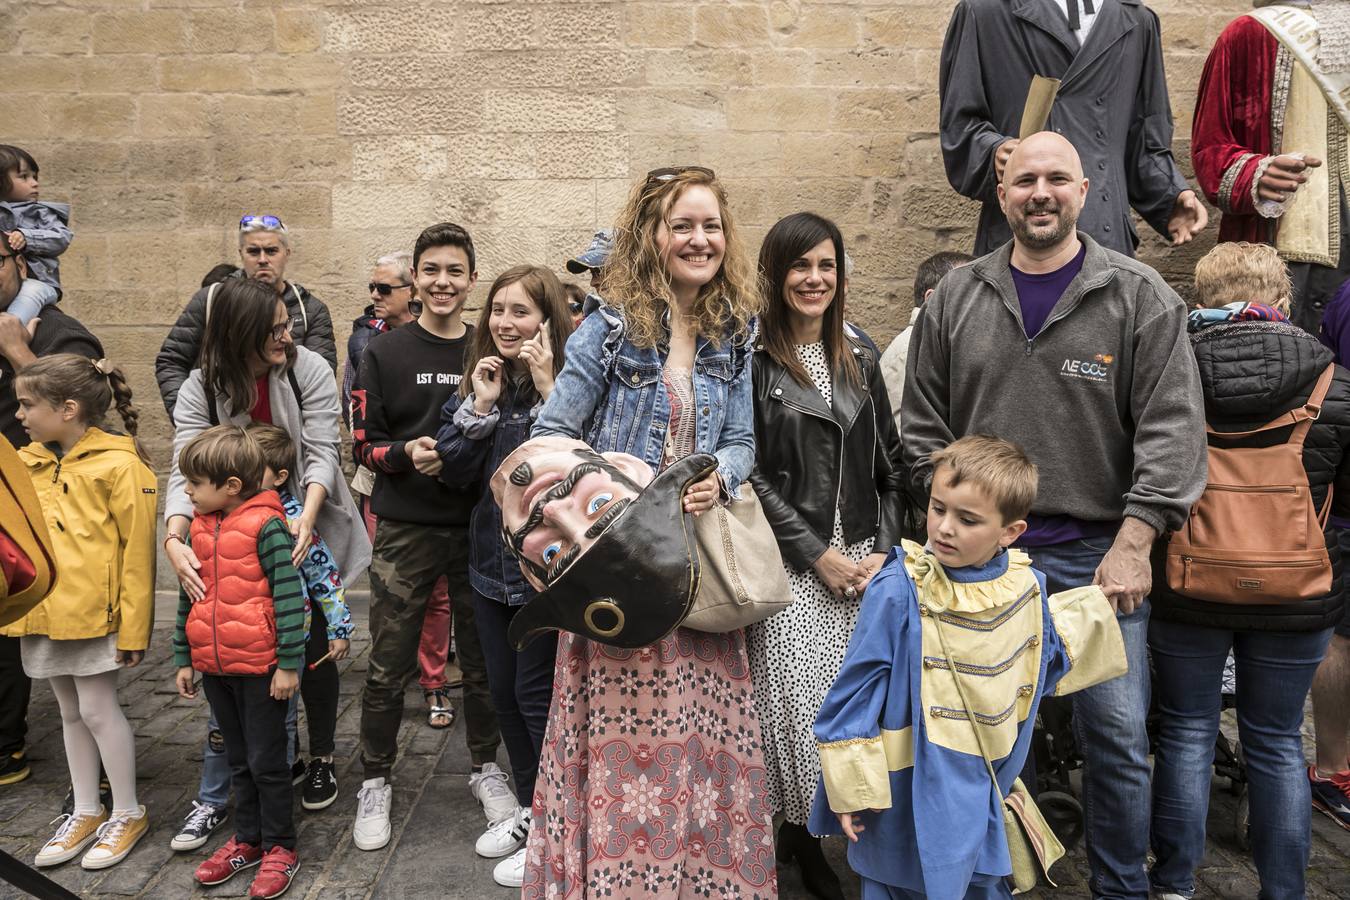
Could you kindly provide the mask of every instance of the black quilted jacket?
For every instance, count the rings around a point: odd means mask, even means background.
[[[1220,324],[1203,329],[1192,336],[1192,344],[1201,376],[1207,421],[1216,431],[1241,431],[1257,427],[1306,402],[1319,375],[1333,359],[1332,352],[1303,330],[1286,323],[1252,321]],[[1341,576],[1341,556],[1335,526],[1328,525],[1327,544],[1334,571],[1332,591],[1328,596],[1295,604],[1260,606],[1215,604],[1182,597],[1168,590],[1163,564],[1162,541],[1154,555],[1153,617],[1207,627],[1243,630],[1314,631],[1339,623],[1345,591]],[[1311,427],[1304,445],[1303,459],[1314,503],[1319,510],[1334,484],[1332,516],[1350,518],[1350,372],[1338,365],[1319,417]],[[1288,431],[1276,431],[1275,439],[1285,439]],[[1260,529],[1263,523],[1251,522],[1250,528]]]

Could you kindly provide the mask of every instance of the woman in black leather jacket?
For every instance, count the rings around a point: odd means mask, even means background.
[[[1250,833],[1263,898],[1303,898],[1310,847],[1310,804],[1301,737],[1304,706],[1314,674],[1342,615],[1341,554],[1333,525],[1324,532],[1332,569],[1330,594],[1312,599],[1268,605],[1206,602],[1188,597],[1169,587],[1161,547],[1155,556],[1149,643],[1155,670],[1153,688],[1160,718],[1153,779],[1152,843],[1156,861],[1150,878],[1155,896],[1192,896],[1195,870],[1203,855],[1214,748],[1219,727],[1223,670],[1230,651],[1236,662],[1236,706],[1239,734],[1249,775]],[[1196,265],[1196,286],[1201,308],[1191,314],[1191,339],[1202,382],[1207,424],[1218,433],[1251,431],[1306,405],[1319,378],[1334,361],[1331,351],[1287,320],[1289,278],[1273,247],[1232,243],[1220,245]],[[1332,496],[1332,514],[1345,517],[1350,504],[1350,372],[1336,365],[1319,413],[1308,430],[1301,453],[1314,511],[1321,511]],[[1270,446],[1287,441],[1292,427],[1247,437],[1209,438],[1214,446]],[[1256,547],[1269,536],[1270,522],[1242,522]]]
[[[759,262],[765,297],[760,342],[754,357],[756,465],[750,477],[784,557],[795,602],[781,613],[747,629],[747,644],[763,736],[771,803],[786,818],[778,836],[778,860],[801,862],[806,888],[816,897],[842,897],[840,883],[805,826],[820,772],[812,726],[824,696],[837,675],[855,623],[863,590],[900,536],[902,479],[899,440],[878,363],[879,352],[868,336],[844,322],[843,238],[834,223],[810,213],[797,213],[778,222],[764,239]]]

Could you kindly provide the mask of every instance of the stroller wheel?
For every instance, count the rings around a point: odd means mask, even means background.
[[[1073,849],[1083,837],[1084,829],[1081,803],[1071,794],[1064,791],[1041,791],[1036,798],[1037,805],[1053,831],[1067,851]]]
[[[1245,785],[1242,784],[1234,812],[1234,841],[1238,849],[1245,851],[1250,850],[1250,812],[1248,792]]]

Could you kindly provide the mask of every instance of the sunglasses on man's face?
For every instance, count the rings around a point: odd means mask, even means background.
[[[368,292],[373,292],[377,293],[382,297],[389,297],[394,290],[411,287],[409,283],[401,283],[393,285],[389,284],[371,282],[368,285]]]
[[[652,170],[647,173],[646,179],[648,183],[662,183],[670,181],[686,172],[695,172],[706,176],[711,179],[715,179],[716,175],[713,169],[697,166],[684,166],[680,167],[665,167]]]

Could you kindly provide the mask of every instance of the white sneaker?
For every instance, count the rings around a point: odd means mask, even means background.
[[[365,779],[358,794],[358,806],[353,833],[353,842],[357,848],[368,851],[380,849],[387,845],[390,839],[391,832],[389,807],[391,802],[392,790],[384,778]]]
[[[507,856],[523,846],[531,824],[531,810],[519,806],[513,815],[490,826],[476,841],[475,852],[480,856],[491,859]]]
[[[482,805],[489,825],[497,823],[505,819],[513,817],[518,807],[514,793],[510,789],[507,776],[494,761],[483,765],[481,772],[470,774],[469,789],[476,800]]]
[[[522,846],[518,851],[495,866],[493,872],[493,879],[499,885],[510,888],[520,888],[523,884],[526,861],[526,849]]]

